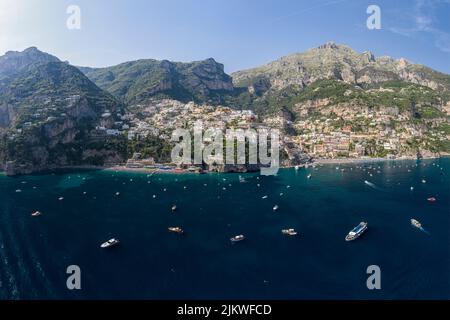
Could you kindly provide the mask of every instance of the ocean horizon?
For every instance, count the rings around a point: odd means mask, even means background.
[[[314,168],[283,168],[274,176],[262,176],[257,173],[235,174],[208,173],[204,174],[143,173],[79,170],[14,177],[0,176],[0,299],[311,299],[450,299],[450,219],[450,158],[421,160],[402,160],[318,165]],[[77,265],[81,271],[81,290],[69,290],[66,285],[69,265]],[[369,290],[366,283],[368,277],[367,268],[373,265],[379,266],[381,273],[381,290]],[[350,242],[344,240],[347,233],[362,221],[368,221],[368,230],[357,240]],[[114,237],[120,240],[120,245],[104,250],[99,244]],[[300,234],[290,237],[282,234],[281,229],[293,228]],[[186,232],[182,235],[167,232],[169,227],[181,227]],[[240,234],[246,235],[244,241],[232,244],[230,238]],[[409,221],[414,218],[421,222],[423,230],[413,227]],[[39,210],[43,214],[32,218],[31,213]],[[426,201],[430,197],[436,197],[436,202]]]

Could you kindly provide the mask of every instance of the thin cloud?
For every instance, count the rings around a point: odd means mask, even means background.
[[[393,27],[388,28],[389,31],[407,37],[413,37],[420,33],[427,33],[432,37],[434,44],[438,49],[444,52],[450,52],[450,33],[436,28],[433,25],[433,13],[437,5],[440,4],[450,5],[450,0],[416,0],[414,8],[414,15],[412,20],[412,26],[407,28]]]

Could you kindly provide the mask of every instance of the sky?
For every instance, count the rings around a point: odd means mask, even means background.
[[[33,46],[78,66],[104,67],[132,60],[148,58],[187,62],[211,57],[224,64],[226,72],[230,72],[254,67],[293,53],[304,51],[330,41],[347,45],[359,52],[369,50],[377,56],[388,55],[397,58],[403,57],[412,62],[426,65],[441,72],[450,73],[450,0],[272,0],[38,0],[0,0],[0,55],[10,50],[18,51]],[[370,30],[366,24],[368,17],[367,9],[369,5],[376,5],[380,8],[381,28]],[[66,24],[71,15],[67,10],[72,4],[80,8],[80,29],[69,29]]]

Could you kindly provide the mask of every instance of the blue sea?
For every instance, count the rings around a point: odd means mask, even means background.
[[[315,168],[281,169],[277,176],[261,176],[257,173],[241,174],[246,182],[241,182],[238,174],[148,174],[107,171],[84,171],[60,172],[11,178],[0,174],[0,299],[450,299],[450,293],[450,178],[450,159],[442,158],[422,161],[391,161],[322,165]],[[78,265],[81,271],[81,290],[69,290],[66,285],[69,265]],[[379,265],[381,289],[369,290],[366,283],[368,277],[367,266]],[[362,221],[368,221],[368,230],[357,240],[350,242],[344,240],[347,233]],[[120,245],[105,250],[98,246],[113,236],[120,240]],[[280,234],[283,228],[295,228],[299,234],[296,238]],[[244,233],[245,241],[232,244],[229,237]],[[169,233],[167,227],[183,227],[185,235]],[[422,223],[423,230],[415,228],[409,223],[413,217]],[[38,217],[29,216],[36,209],[43,213]],[[426,200],[432,195],[438,200],[433,203]],[[177,211],[170,211],[175,203]]]

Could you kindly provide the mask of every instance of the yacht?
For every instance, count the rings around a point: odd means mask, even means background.
[[[282,234],[290,236],[296,236],[298,233],[294,230],[296,229],[292,229],[293,228],[289,229],[283,229],[281,230]]]
[[[233,243],[236,242],[243,241],[245,239],[244,235],[239,235],[235,236],[230,239],[232,243],[233,241]]]
[[[114,238],[113,238],[109,240],[103,243],[102,243],[100,247],[103,248],[108,248],[116,245],[119,244],[119,240]]]
[[[360,222],[360,224],[350,231],[346,237],[345,238],[346,241],[350,241],[354,240],[360,236],[367,230],[367,222]]]
[[[420,222],[418,220],[412,219],[410,221],[412,226],[417,227],[415,228],[420,228],[422,227]]]
[[[179,227],[170,227],[168,228],[169,232],[171,232],[181,234],[185,233],[184,232],[183,229],[182,229]]]

